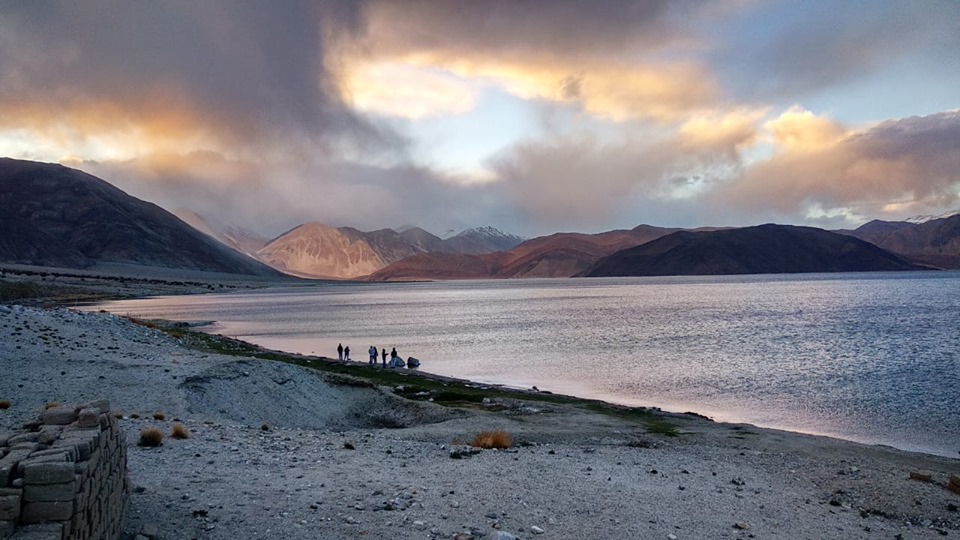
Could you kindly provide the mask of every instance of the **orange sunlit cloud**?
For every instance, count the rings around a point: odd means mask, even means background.
[[[344,97],[355,109],[366,112],[409,119],[418,119],[459,114],[470,111],[475,105],[477,91],[455,75],[413,65],[393,62],[354,63],[344,75],[342,82]]]
[[[467,112],[475,102],[475,91],[467,83],[477,86],[493,85],[519,98],[580,105],[583,111],[596,117],[617,122],[632,120],[676,121],[717,101],[718,90],[702,67],[689,63],[673,63],[642,65],[556,59],[548,56],[521,58],[494,58],[481,54],[473,56],[451,55],[441,51],[420,51],[400,57],[389,55],[371,59],[357,58],[346,64],[342,76],[350,90],[349,97],[360,109],[407,118]]]
[[[50,158],[67,155],[83,155],[83,159],[110,160],[124,160],[155,153],[175,153],[190,149],[211,149],[225,146],[207,123],[201,121],[195,111],[177,98],[165,97],[157,101],[144,100],[129,104],[115,100],[97,99],[64,101],[55,106],[45,101],[19,102],[11,101],[0,103],[0,131],[15,130],[21,134],[17,141],[0,136],[0,152],[8,145],[28,145],[36,154]],[[57,114],[49,114],[55,107]]]
[[[720,193],[725,203],[742,208],[772,208],[784,214],[801,212],[812,204],[828,210],[838,208],[862,208],[864,214],[883,211],[893,201],[915,207],[918,203],[935,207],[960,203],[959,176],[960,154],[955,146],[960,126],[960,111],[951,111],[925,117],[915,117],[886,122],[862,131],[849,131],[837,123],[792,109],[767,125],[782,145],[778,153],[767,160],[756,163]]]
[[[841,124],[826,117],[818,116],[798,106],[794,106],[766,123],[763,127],[771,133],[774,144],[782,148],[795,151],[815,150],[832,146],[847,135],[847,130]]]

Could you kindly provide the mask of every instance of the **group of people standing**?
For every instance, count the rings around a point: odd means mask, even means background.
[[[386,348],[381,350],[383,368],[398,366],[398,363],[402,363],[395,348],[392,348],[390,355],[390,361],[388,365]],[[338,361],[342,363],[346,363],[350,362],[350,346],[345,347],[339,343],[337,348],[338,356]],[[369,360],[368,364],[375,367],[377,363],[378,352],[376,347],[371,345],[368,350]]]

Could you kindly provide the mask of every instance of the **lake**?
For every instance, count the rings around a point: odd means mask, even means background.
[[[956,457],[960,448],[960,272],[913,272],[901,273],[476,281],[393,284],[332,284],[209,295],[166,297],[104,303],[93,307],[122,315],[188,321],[217,321],[204,329],[275,349],[336,357],[336,344],[350,345],[354,361],[365,361],[370,344],[420,359],[424,371],[485,382],[553,391],[632,405],[657,406],[669,411],[694,411],[722,421],[742,422]]]

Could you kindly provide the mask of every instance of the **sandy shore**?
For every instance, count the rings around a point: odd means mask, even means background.
[[[960,461],[826,438],[708,421],[694,416],[661,414],[657,419],[675,426],[676,436],[648,432],[649,424],[632,416],[606,414],[583,403],[548,403],[522,393],[457,408],[399,397],[395,385],[370,386],[339,376],[281,362],[199,351],[165,332],[107,314],[0,305],[0,400],[10,400],[13,406],[0,412],[0,431],[15,429],[38,414],[48,402],[75,403],[106,397],[120,414],[128,438],[130,475],[135,486],[127,528],[131,537],[147,526],[166,539],[307,538],[519,538],[927,538],[960,536],[960,497],[944,488],[949,474],[960,474]],[[150,449],[135,446],[140,428],[156,425],[168,433],[173,422],[186,424],[193,436],[185,440],[166,439],[162,447]],[[511,433],[514,447],[470,454],[462,443],[491,428]],[[930,471],[933,482],[910,480],[914,470]],[[160,410],[165,420],[152,418]]]

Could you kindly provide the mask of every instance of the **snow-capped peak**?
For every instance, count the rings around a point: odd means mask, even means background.
[[[949,211],[942,214],[936,215],[920,215],[911,217],[904,220],[903,221],[916,224],[919,224],[940,219],[945,219],[956,215],[960,215],[960,210],[955,210],[953,211]]]

